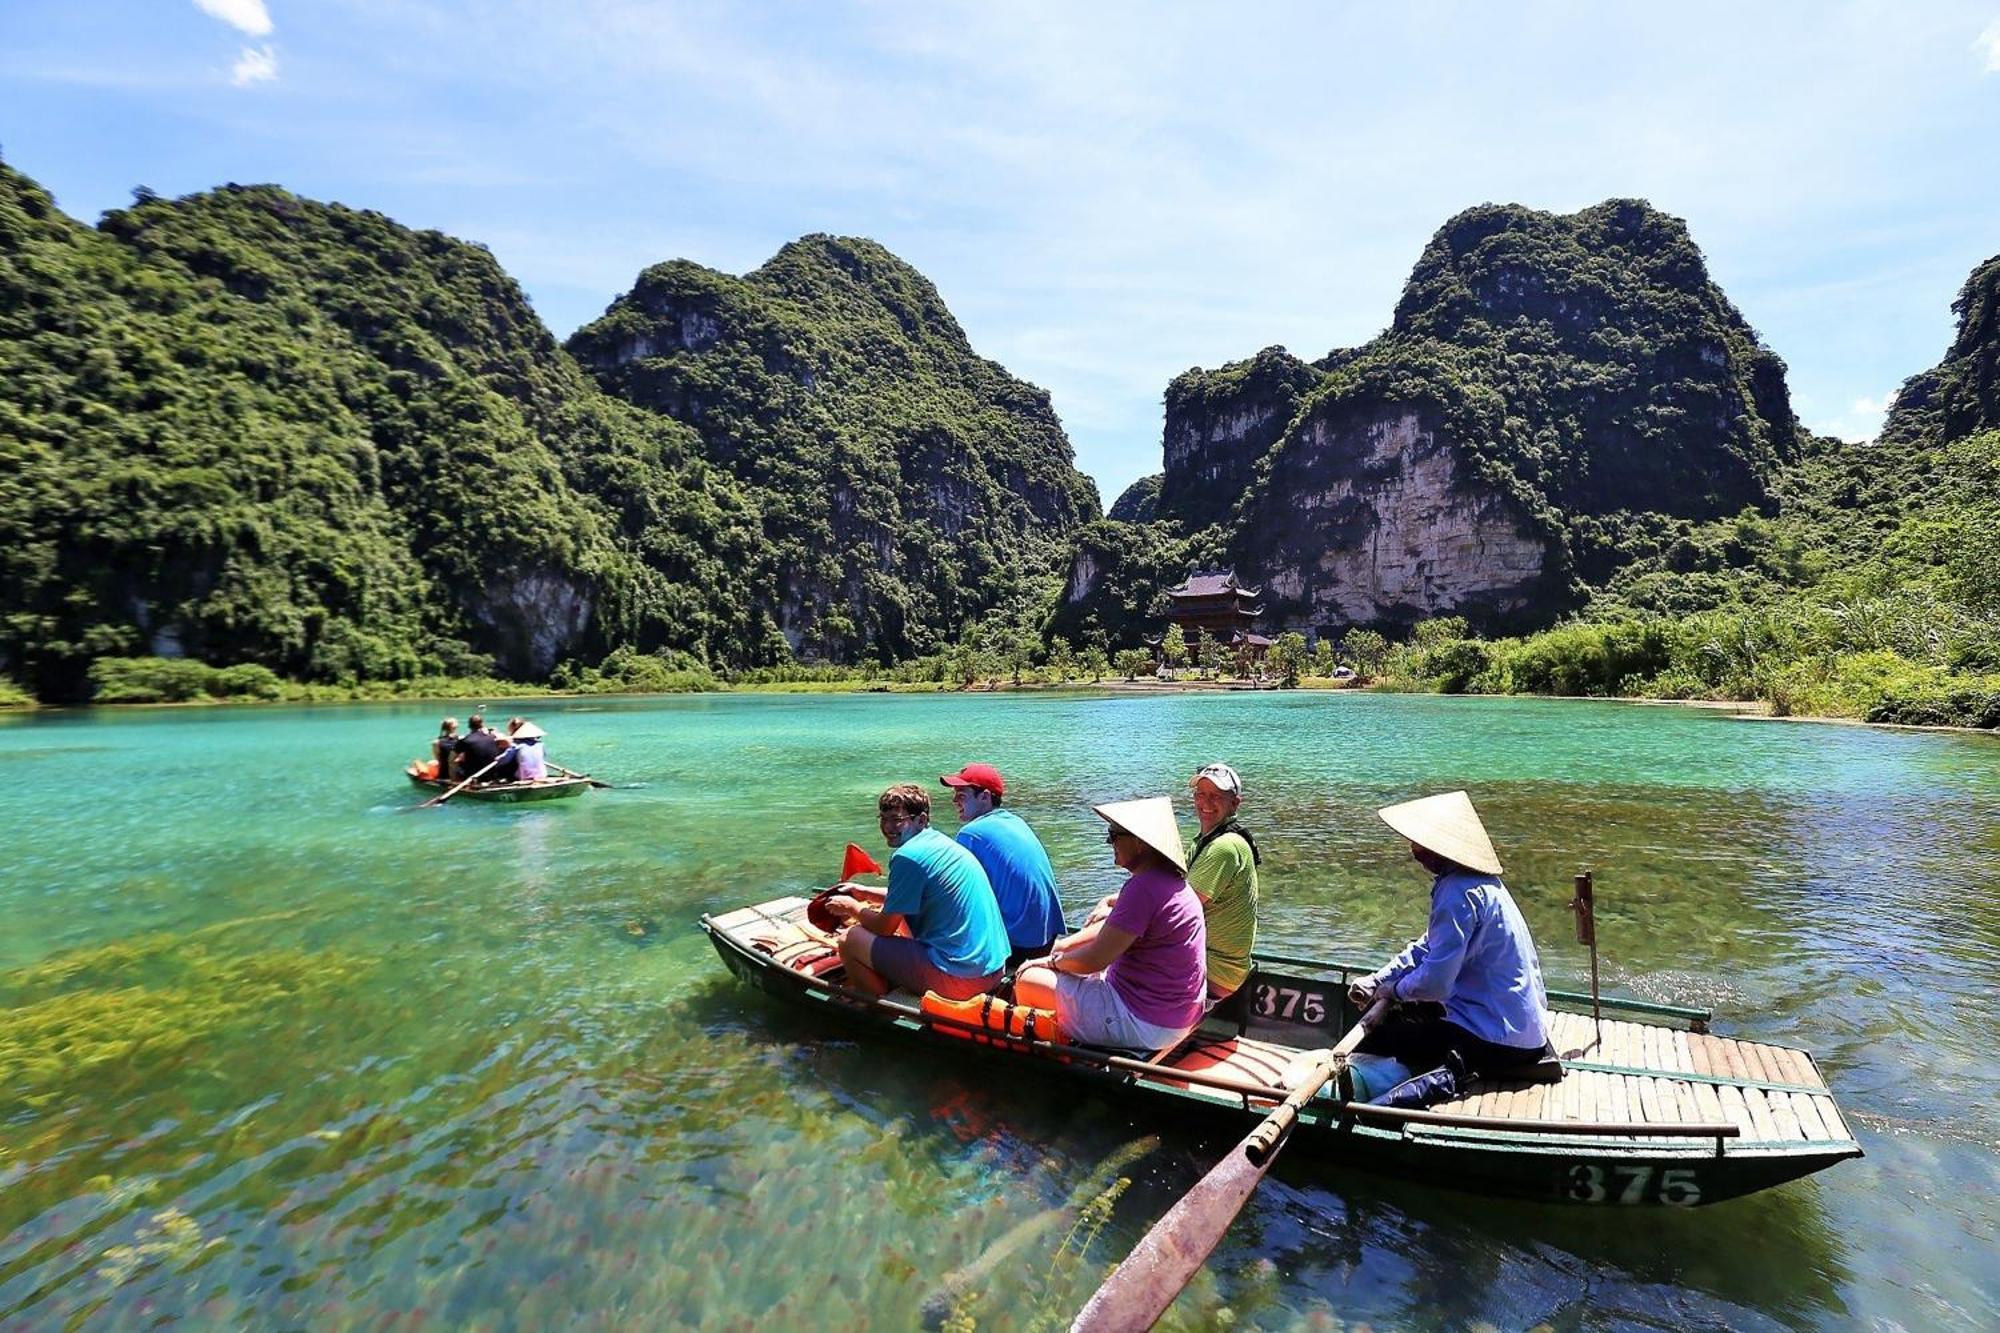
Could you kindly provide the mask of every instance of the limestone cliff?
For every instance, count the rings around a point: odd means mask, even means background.
[[[1184,374],[1169,392],[1160,510],[1190,529],[1218,522],[1217,543],[1243,579],[1268,587],[1269,627],[1336,630],[1349,624],[1404,624],[1440,614],[1463,614],[1489,629],[1547,623],[1580,600],[1587,583],[1614,572],[1620,556],[1600,535],[1642,512],[1701,519],[1769,505],[1769,480],[1801,447],[1780,363],[1711,281],[1684,224],[1637,201],[1614,201],[1568,216],[1486,205],[1452,218],[1425,248],[1383,336],[1310,365],[1273,348],[1220,371]]]
[[[1979,265],[1968,278],[1953,305],[1959,324],[1951,347],[1939,365],[1909,378],[1899,390],[1880,434],[1883,443],[1949,443],[1986,430],[2000,428],[2000,254]]]

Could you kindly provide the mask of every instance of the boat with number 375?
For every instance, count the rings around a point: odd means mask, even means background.
[[[1491,1194],[1591,1205],[1698,1206],[1785,1183],[1862,1154],[1812,1056],[1803,1050],[1715,1035],[1707,1010],[1604,997],[1595,1017],[1590,996],[1551,990],[1552,1039],[1561,1063],[1538,1073],[1544,1081],[1479,1080],[1454,1099],[1423,1110],[1380,1107],[1345,1098],[1331,1081],[1301,1109],[1291,1151],[1377,1172]],[[1372,970],[1365,965],[1259,955],[1241,1019],[1210,1017],[1163,1049],[1148,1053],[1118,1052],[1062,1043],[1046,1033],[999,1030],[899,991],[877,1000],[847,987],[834,938],[808,921],[806,898],[787,897],[701,919],[701,925],[730,972],[755,987],[885,1040],[952,1049],[993,1065],[1000,1079],[1029,1066],[1120,1096],[1150,1101],[1170,1121],[1193,1114],[1245,1131],[1285,1098],[1310,1065],[1309,1054],[1332,1046],[1358,1018],[1346,995],[1349,981]]]

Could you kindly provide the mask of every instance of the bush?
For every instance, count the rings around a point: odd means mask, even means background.
[[[217,699],[277,700],[286,697],[286,684],[270,669],[259,664],[241,664],[221,669],[186,658],[98,658],[89,671],[93,703],[146,703],[187,702]]]
[[[208,685],[217,672],[204,664],[190,659],[149,657],[129,658],[97,658],[88,672],[93,701],[99,703],[143,703],[186,702],[209,697]]]
[[[35,703],[34,697],[14,683],[10,677],[0,676],[0,708],[17,708],[32,707]]]
[[[1506,644],[1501,651],[1502,687],[1515,692],[1578,696],[1616,694],[1629,678],[1651,678],[1673,665],[1672,643],[1663,621],[1632,621],[1601,624],[1570,624]]]

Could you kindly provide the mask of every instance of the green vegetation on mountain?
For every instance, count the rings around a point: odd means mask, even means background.
[[[770,262],[740,279],[679,260],[649,268],[603,317],[574,334],[568,347],[610,392],[698,431],[710,458],[733,472],[758,499],[774,574],[755,602],[801,655],[894,662],[940,650],[976,619],[1055,579],[1069,532],[1099,516],[1095,486],[1079,472],[1046,394],[975,354],[934,286],[873,241],[816,235],[785,246]]]
[[[750,510],[735,482],[705,465],[690,432],[603,396],[548,336],[516,286],[484,249],[269,187],[232,187],[171,202],[145,194],[91,231],[65,217],[33,182],[0,165],[0,520],[0,666],[48,698],[78,698],[93,659],[163,653],[218,665],[258,664],[299,680],[345,681],[488,672],[538,677],[571,653],[597,657],[617,643],[740,657],[770,651],[741,614],[758,549]]]

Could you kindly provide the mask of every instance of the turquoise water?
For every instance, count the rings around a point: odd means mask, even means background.
[[[1265,856],[1265,949],[1372,958],[1422,927],[1426,883],[1371,811],[1384,802],[1460,785],[1475,793],[1556,985],[1588,985],[1564,904],[1576,869],[1596,871],[1607,990],[1714,1006],[1720,1031],[1812,1049],[1869,1154],[1805,1182],[1692,1212],[1607,1212],[1495,1201],[1285,1160],[1170,1318],[1186,1326],[1301,1327],[1991,1326],[2000,1156],[1991,964],[2000,952],[2000,744],[1993,739],[1750,721],[1698,710],[1504,699],[1264,694],[1157,696],[726,696],[637,701],[534,701],[553,759],[617,783],[571,803],[401,812],[416,797],[398,771],[433,735],[440,707],[180,710],[0,720],[0,776],[11,846],[0,903],[0,1327],[188,1319],[278,1327],[429,1323],[468,1326],[906,1327],[948,1316],[986,1328],[1063,1327],[1102,1273],[1229,1144],[1051,1081],[993,1079],[981,1065],[861,1044],[730,980],[695,925],[700,915],[828,882],[849,839],[875,848],[874,793],[982,758],[1001,765],[1076,904],[1116,887],[1091,802],[1171,791],[1190,822],[1185,775],[1212,758],[1240,767]]]

